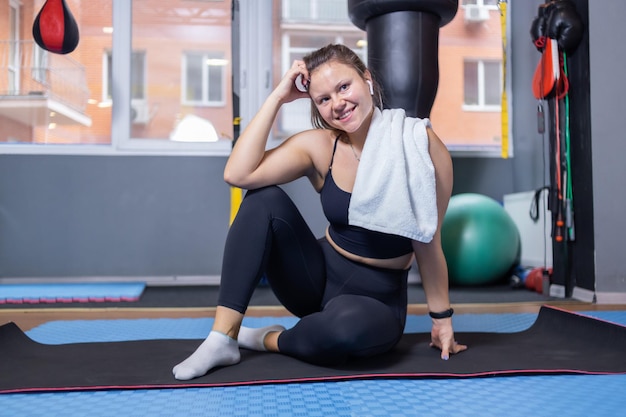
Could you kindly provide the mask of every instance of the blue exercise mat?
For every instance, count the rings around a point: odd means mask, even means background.
[[[163,339],[205,339],[213,324],[213,318],[163,318],[149,319],[62,320],[47,322],[33,328],[25,333],[37,343],[52,344],[125,341]],[[502,333],[523,331],[531,327],[537,317],[537,313],[501,313],[497,314],[457,314],[454,318],[454,327],[456,332],[474,332],[481,331]],[[243,322],[245,326],[258,328],[278,324],[290,329],[298,322],[297,318],[289,316],[287,317],[245,317]],[[408,315],[405,333],[429,332],[432,324],[431,319],[426,315]],[[621,325],[626,327],[626,311],[588,311],[581,314]]]
[[[159,339],[204,339],[211,329],[213,318],[160,318],[154,319],[81,320],[55,321],[44,323],[28,331],[28,336],[39,343],[54,344],[93,342],[104,342]],[[525,330],[533,324],[538,314],[533,313],[506,313],[502,314],[461,314],[455,315],[455,331],[461,331],[517,332]],[[287,317],[244,317],[243,325],[256,328],[279,324],[287,328],[293,327],[298,321],[297,317],[289,316]],[[405,333],[429,332],[433,321],[426,315],[408,315]],[[626,313],[624,323],[626,325]]]
[[[50,303],[103,302],[137,301],[145,289],[145,282],[126,282],[124,283],[56,283],[34,284],[0,284],[0,304],[27,304]]]

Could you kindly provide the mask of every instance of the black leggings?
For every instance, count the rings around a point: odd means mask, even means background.
[[[248,192],[230,229],[225,246],[220,293],[218,304],[244,314],[253,292],[264,274],[278,299],[290,312],[301,319],[294,327],[283,332],[278,339],[279,350],[283,353],[311,363],[326,365],[340,364],[352,357],[365,357],[389,351],[399,340],[405,327],[407,307],[407,270],[396,270],[372,267],[347,259],[334,250],[326,240],[316,238],[289,197],[279,187],[273,186]]]

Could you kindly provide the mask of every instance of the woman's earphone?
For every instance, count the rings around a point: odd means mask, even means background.
[[[305,93],[308,92],[308,80],[305,80],[303,74],[299,74],[295,80],[295,85],[297,89],[301,92]]]
[[[374,94],[373,84],[371,80],[366,80],[366,81],[369,86],[369,90],[371,95],[375,95]]]

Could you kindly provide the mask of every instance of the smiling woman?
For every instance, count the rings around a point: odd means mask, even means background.
[[[352,133],[361,125],[354,125],[354,121],[361,118],[371,117],[372,107],[359,105],[359,100],[365,95],[370,96],[368,101],[372,101],[374,94],[369,92],[369,86],[373,83],[370,72],[365,69],[359,74],[343,63],[331,62],[321,65],[314,63],[308,65],[312,72],[310,86],[308,90],[314,104],[312,117],[315,126],[334,130]],[[359,117],[358,112],[362,113]]]
[[[215,367],[233,365],[241,360],[239,348],[276,352],[318,365],[341,365],[357,358],[370,358],[389,351],[398,343],[406,323],[408,269],[414,257],[418,262],[432,322],[431,345],[440,349],[443,360],[468,348],[455,341],[452,326],[447,270],[439,231],[452,188],[452,165],[448,151],[425,120],[407,117],[403,109],[383,110],[377,107],[373,77],[361,59],[346,45],[329,44],[294,62],[239,137],[225,167],[224,178],[230,185],[248,189],[226,238],[218,304],[211,332],[193,354],[172,369],[175,379],[188,380],[202,376]],[[262,276],[266,278],[279,301],[300,320],[290,330],[278,325],[255,329],[241,326],[252,295]],[[312,117],[318,127],[296,133],[273,149],[266,150],[269,133],[282,106],[298,100],[310,101],[314,111]],[[305,177],[319,194],[328,224],[324,238],[317,238],[289,196],[278,186]],[[361,223],[358,212],[376,205],[367,215],[378,214],[375,222]],[[385,195],[380,204],[369,199],[371,188],[375,196]],[[297,88],[296,79],[306,80],[307,91]],[[241,263],[241,254],[245,252],[248,262]],[[391,180],[380,183],[381,176]]]

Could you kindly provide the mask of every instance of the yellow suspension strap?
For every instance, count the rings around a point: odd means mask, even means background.
[[[243,192],[241,188],[231,186],[230,201],[230,213],[229,226],[232,224],[238,212],[239,207],[242,201],[243,196]]]
[[[500,11],[501,33],[503,51],[502,54],[502,73],[503,75],[502,80],[501,111],[501,134],[502,138],[501,143],[501,155],[503,159],[507,159],[509,156],[509,141],[508,134],[509,130],[508,111],[508,104],[506,83],[507,75],[506,71],[507,61],[507,32],[506,28],[507,12],[507,4],[506,0],[500,0],[498,3],[498,7]]]
[[[230,213],[229,226],[232,224],[238,211],[243,198],[243,190],[237,187],[231,186],[230,189]],[[240,117],[235,117],[233,121],[235,132],[238,132],[239,130],[241,119]],[[234,147],[234,140],[233,145]]]

